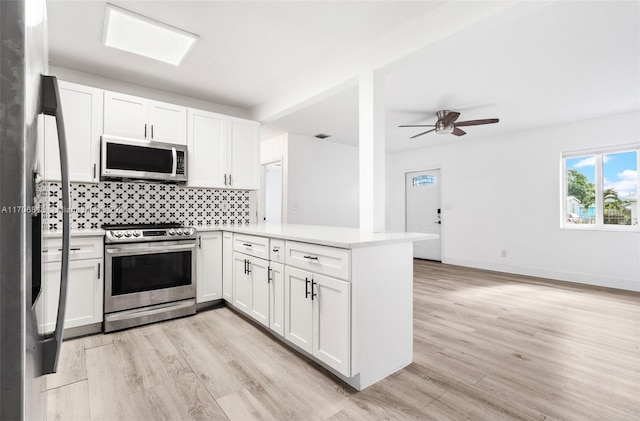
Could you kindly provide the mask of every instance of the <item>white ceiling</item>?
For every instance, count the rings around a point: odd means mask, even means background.
[[[387,151],[394,151],[451,142],[468,141],[515,131],[637,110],[640,90],[640,14],[638,1],[602,1],[586,2],[560,1],[556,2],[525,2],[467,25],[460,30],[381,68],[386,75]],[[433,20],[433,27],[453,25],[453,22],[434,19],[442,2],[355,1],[309,2],[125,1],[114,4],[201,35],[200,43],[182,66],[175,67],[107,48],[100,44],[105,1],[82,2],[49,0],[50,54],[52,64],[157,89],[251,110],[285,95],[291,81],[318,78],[318,69],[339,65],[365,48],[388,47],[386,35],[416,21],[416,16]],[[332,134],[330,141],[358,145],[358,91],[352,80],[343,90],[263,125],[269,133],[291,132],[311,136],[321,132]],[[432,124],[439,109],[451,109],[462,112],[460,120],[499,117],[499,124],[465,128],[468,134],[461,138],[429,134],[414,140],[407,139],[418,130],[396,127],[401,124]]]

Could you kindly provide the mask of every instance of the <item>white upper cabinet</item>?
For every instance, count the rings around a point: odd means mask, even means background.
[[[260,166],[259,143],[259,123],[247,120],[230,118],[228,126],[230,134],[229,135],[231,146],[230,150],[231,156],[230,186],[237,189],[259,189],[260,185],[260,181],[259,170]]]
[[[189,157],[188,161],[189,171],[189,186],[215,188],[259,189],[260,185],[259,171],[260,167],[259,158],[259,123],[253,121],[235,118],[195,109],[188,109],[188,141]]]
[[[227,171],[227,149],[225,116],[204,111],[189,109],[187,114],[188,118],[187,142],[188,148],[188,185],[196,187],[225,187],[225,183]]]
[[[186,131],[186,124],[187,108],[171,104],[155,101],[149,101],[149,122],[150,126],[149,139],[155,141],[179,144],[187,144]]]
[[[67,140],[70,181],[75,182],[99,182],[100,137],[102,132],[102,90],[95,88],[59,81],[59,87]],[[42,175],[45,180],[61,180],[60,170],[59,149],[56,123],[54,117],[46,116],[45,124],[44,171]]]
[[[104,134],[139,139],[143,139],[168,143],[187,144],[186,115],[186,108],[180,106],[114,92],[104,91]]]

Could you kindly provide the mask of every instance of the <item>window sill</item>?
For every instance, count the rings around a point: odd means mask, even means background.
[[[621,232],[640,233],[640,225],[602,225],[580,224],[562,224],[561,229],[580,231],[598,231]]]

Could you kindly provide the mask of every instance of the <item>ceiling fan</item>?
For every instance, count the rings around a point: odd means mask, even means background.
[[[461,136],[467,133],[458,127],[480,125],[498,123],[500,119],[496,118],[464,121],[455,123],[460,114],[459,112],[446,110],[442,110],[437,112],[438,119],[435,125],[402,125],[398,127],[436,127],[413,136],[409,139],[412,139],[434,131],[439,134],[452,134],[456,136]]]

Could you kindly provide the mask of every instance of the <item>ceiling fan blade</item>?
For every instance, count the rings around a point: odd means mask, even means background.
[[[400,127],[435,127],[435,125],[399,125],[401,126],[397,126]]]
[[[431,132],[435,131],[435,127],[434,129],[429,130],[418,134],[411,137],[410,138],[410,139],[414,139],[415,138]]]
[[[458,112],[454,112],[452,111],[442,118],[442,123],[445,127],[450,125],[455,122],[460,115],[460,113]]]
[[[456,136],[462,136],[466,134],[466,132],[456,127],[454,127],[454,129],[451,134],[455,135]]]
[[[458,127],[469,126],[480,125],[498,123],[500,119],[496,118],[491,118],[493,119],[489,119],[473,120],[455,123],[455,126]]]

